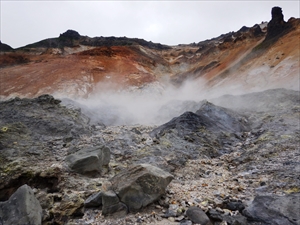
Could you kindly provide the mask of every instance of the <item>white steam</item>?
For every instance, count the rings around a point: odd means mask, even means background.
[[[201,87],[201,81],[186,81],[182,86],[176,87],[167,82],[162,83],[156,82],[146,85],[140,88],[134,87],[125,90],[114,88],[111,84],[103,83],[99,84],[88,98],[82,99],[76,99],[83,113],[87,114],[91,118],[93,122],[101,122],[107,125],[137,125],[135,124],[149,125],[162,124],[179,115],[187,111],[194,111],[198,110],[200,106],[198,103],[207,97]]]

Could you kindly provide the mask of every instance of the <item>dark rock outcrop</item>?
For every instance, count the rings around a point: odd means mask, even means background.
[[[183,136],[189,131],[197,132],[202,128],[204,128],[215,133],[226,132],[232,133],[237,132],[243,132],[249,130],[249,126],[245,117],[231,110],[221,107],[212,104],[206,101],[202,101],[200,109],[196,113],[190,112],[186,112],[178,117],[174,118],[170,121],[160,126],[153,130],[150,134],[153,137],[159,138],[171,130],[176,130],[179,136]]]
[[[62,34],[60,34],[59,38],[62,39],[73,39],[77,40],[81,37],[79,33],[76,31],[72,30],[68,30]]]
[[[273,38],[279,35],[287,28],[287,24],[284,20],[284,17],[282,13],[282,9],[279,7],[273,7],[271,12],[272,18],[269,22],[267,28],[267,33],[266,40]]]
[[[110,159],[110,150],[108,147],[104,146],[99,146],[101,147],[83,149],[73,154],[69,155],[65,159],[70,169],[71,169],[78,173],[84,174],[96,172],[101,173],[103,169],[103,167],[108,166]]]
[[[0,224],[9,225],[40,225],[42,222],[42,210],[41,206],[39,202],[35,197],[33,191],[30,187],[25,184],[22,186],[10,197],[8,201],[4,202],[0,202]]]
[[[275,196],[277,195],[269,196],[256,196],[252,203],[242,212],[249,220],[261,222],[265,224],[280,225],[284,224],[287,225],[295,225],[300,223],[300,203],[299,205],[300,197],[300,193],[289,194],[291,195],[281,196]]]
[[[3,44],[0,40],[0,52],[10,51],[14,49],[10,46],[4,43]]]
[[[147,47],[151,49],[156,49],[160,50],[169,49],[172,47],[158,43],[154,43],[150,41],[145,41],[147,40],[137,38],[117,37],[111,36],[113,37],[93,37],[93,38],[85,36],[81,36],[77,31],[72,30],[68,30],[62,34],[57,38],[51,38],[47,39],[21,47],[21,49],[32,48],[58,48],[71,47],[75,47],[79,45],[92,46],[97,47],[104,46],[108,47],[113,46],[126,46],[139,45]]]
[[[291,23],[288,23],[284,21],[284,17],[282,13],[282,9],[281,8],[276,6],[277,7],[273,7],[271,12],[272,18],[269,22],[267,26],[267,33],[265,38],[263,42],[258,45],[254,48],[254,52],[258,52],[261,50],[269,48],[274,43],[282,36],[289,32],[292,28],[293,27]]]
[[[152,130],[149,134],[158,144],[162,143],[164,144],[159,146],[159,151],[162,152],[161,148],[166,148],[171,153],[177,152],[181,154],[180,159],[174,158],[167,163],[169,163],[175,166],[183,165],[188,157],[190,159],[205,155],[209,157],[217,157],[224,152],[222,149],[225,144],[232,144],[240,141],[242,133],[250,130],[250,124],[245,116],[232,110],[214,105],[206,101],[198,103],[199,110],[195,113],[191,112],[186,112],[179,116],[174,118],[168,122]]]
[[[65,136],[63,137],[72,136],[78,136],[84,133],[89,133],[90,129],[88,123],[89,119],[83,116],[79,110],[72,110],[60,105],[60,100],[56,99],[50,95],[43,95],[33,99],[22,98],[24,99],[17,98],[11,99],[0,103],[0,126],[7,127],[7,134],[14,129],[10,129],[10,127],[17,123],[24,128],[18,131],[21,132],[28,132],[32,138],[35,138],[39,140],[43,137],[48,136]],[[0,139],[4,146],[7,144],[1,135]],[[7,135],[11,138],[13,136]]]
[[[58,47],[61,47],[59,48],[64,49],[64,47],[74,47],[79,46],[79,39],[81,38],[80,34],[76,31],[72,30],[67,30],[67,31],[60,35],[58,39]]]

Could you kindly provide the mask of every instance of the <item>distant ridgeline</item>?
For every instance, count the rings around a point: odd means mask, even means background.
[[[75,47],[80,45],[93,46],[97,47],[102,46],[120,46],[139,45],[154,49],[168,49],[171,47],[157,43],[149,42],[142,39],[135,38],[119,37],[97,37],[91,38],[87,36],[82,36],[76,31],[72,30],[68,30],[57,38],[51,38],[47,39],[31,44],[27,45],[21,48],[38,48],[36,47],[52,48]]]

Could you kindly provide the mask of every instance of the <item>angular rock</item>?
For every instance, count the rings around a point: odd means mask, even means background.
[[[300,193],[295,193],[290,195],[282,196],[275,196],[277,195],[269,196],[256,196],[253,201],[243,212],[243,213],[249,220],[262,222],[267,224],[278,225],[283,225],[281,224],[289,225],[293,225],[300,224]]]
[[[190,207],[186,212],[187,217],[194,223],[200,224],[202,225],[206,225],[210,224],[210,221],[208,217],[202,209],[198,207]]]
[[[114,205],[120,202],[118,197],[114,191],[110,190],[104,192],[102,192],[102,196],[103,210],[104,212],[104,209],[108,206]]]
[[[0,223],[7,225],[40,225],[42,222],[42,210],[41,206],[39,202],[34,195],[33,190],[29,186],[25,184],[18,189],[9,199],[8,201],[0,203]]]
[[[66,157],[65,160],[67,163],[70,169],[71,169],[78,173],[85,174],[91,172],[101,172],[103,166],[107,166],[109,164],[110,158],[110,150],[108,147],[104,146],[100,146],[100,147],[84,149],[80,150],[77,152]]]
[[[166,188],[173,178],[173,177],[170,173],[166,172],[159,168],[148,164],[140,164],[135,166],[125,171],[121,172],[111,179],[112,188],[118,196],[121,202],[125,203],[130,211],[133,212],[138,210],[157,200],[160,196],[164,194]]]
[[[90,196],[85,200],[84,205],[86,208],[93,207],[98,207],[102,205],[102,192],[97,192],[99,193],[95,193]]]
[[[112,215],[115,217],[121,217],[125,216],[128,212],[128,208],[127,207],[124,203],[120,202],[118,197],[114,191],[110,190],[103,192],[102,193],[102,204],[103,202],[102,214],[105,216]]]

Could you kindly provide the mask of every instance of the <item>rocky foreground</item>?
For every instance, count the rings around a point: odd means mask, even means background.
[[[87,114],[82,112],[78,107],[46,95],[31,99],[16,98],[0,102],[0,224],[164,224],[211,224],[215,225],[236,224],[273,224],[284,225],[300,224],[300,201],[299,100],[299,92],[282,88],[238,96],[227,95],[214,99],[187,103],[189,111],[182,113],[165,124],[149,126],[141,125],[111,126],[102,121],[91,121]]]

